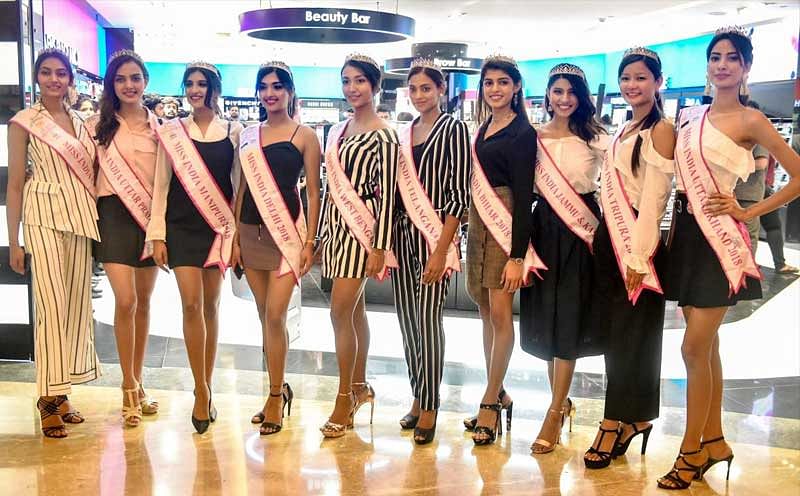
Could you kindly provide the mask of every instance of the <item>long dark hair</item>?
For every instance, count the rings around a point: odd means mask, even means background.
[[[142,72],[145,82],[149,81],[149,73],[143,61],[138,55],[130,54],[125,54],[113,58],[107,67],[103,82],[104,86],[100,102],[100,115],[96,130],[95,139],[99,145],[107,147],[111,143],[120,124],[116,117],[116,113],[120,110],[120,102],[115,90],[114,83],[119,68],[126,63],[132,62],[139,66]]]
[[[640,54],[631,54],[624,57],[621,62],[618,69],[618,80],[622,75],[624,70],[629,64],[642,61],[652,74],[655,80],[662,78],[662,68],[660,58],[655,58]],[[654,103],[646,117],[640,122],[639,129],[642,130],[649,129],[659,122],[663,119],[663,104],[661,96],[658,90],[656,90]],[[638,134],[632,151],[631,164],[632,171],[635,177],[640,166],[641,147],[644,139]]]
[[[518,115],[528,119],[525,107],[525,101],[522,76],[517,66],[510,62],[500,59],[488,59],[482,66],[478,88],[478,105],[476,113],[476,119],[479,124],[483,123],[487,119],[491,113],[491,109],[485,101],[483,91],[483,84],[487,70],[499,70],[507,74],[512,80],[515,85],[520,83],[520,88],[516,93],[512,99],[511,108]]]
[[[554,114],[549,105],[549,92],[553,84],[558,80],[563,78],[571,84],[574,93],[578,100],[578,105],[574,112],[569,116],[569,128],[572,133],[584,140],[587,144],[597,138],[598,135],[605,134],[605,130],[596,118],[596,108],[591,99],[591,95],[586,82],[583,78],[577,75],[560,73],[561,74],[555,74],[549,78],[544,101],[544,105],[551,119]]]
[[[186,90],[186,82],[191,74],[195,72],[199,72],[205,77],[207,84],[207,89],[204,101],[204,105],[218,114],[221,114],[220,108],[217,104],[215,97],[221,96],[222,93],[221,80],[220,76],[214,71],[201,67],[193,66],[187,68],[183,74],[181,87],[184,94]]]
[[[279,67],[273,66],[260,67],[257,74],[255,84],[255,94],[258,99],[259,87],[263,78],[268,74],[275,73],[278,79],[285,89],[291,93],[291,96],[288,105],[287,111],[290,118],[294,117],[297,97],[296,95],[295,86],[291,75],[285,70]]]
[[[714,46],[720,41],[727,39],[732,43],[740,56],[743,67],[748,68],[753,64],[753,48],[751,40],[745,36],[734,32],[726,32],[717,34],[712,38],[706,50],[706,58],[708,63]],[[746,105],[749,99],[749,95],[740,94],[739,99],[742,104]]]

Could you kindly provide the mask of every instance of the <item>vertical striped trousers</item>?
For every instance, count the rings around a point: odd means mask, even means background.
[[[94,333],[91,300],[91,238],[39,226],[23,225],[25,248],[31,255],[31,265],[35,319],[35,356],[37,379],[37,394],[41,396],[52,396],[69,394],[73,383],[79,384],[96,379],[100,374],[94,343]]]
[[[421,408],[427,410],[438,409],[440,401],[439,392],[443,373],[445,340],[443,326],[443,308],[449,285],[449,278],[445,277],[440,282],[430,285],[421,284],[421,279],[427,257],[427,247],[424,239],[406,215],[399,215],[394,224],[393,240],[394,252],[398,261],[399,269],[393,269],[392,280],[395,306],[404,342],[404,349],[412,391],[415,398],[419,400]]]

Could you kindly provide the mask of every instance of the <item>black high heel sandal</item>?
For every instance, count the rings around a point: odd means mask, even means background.
[[[507,426],[505,430],[510,431],[511,427],[511,420],[513,413],[513,400],[507,405],[503,405],[503,399],[508,396],[507,392],[503,389],[501,389],[498,395],[498,402],[502,405],[502,409],[507,410],[506,415],[506,422]],[[473,431],[477,423],[477,415],[464,419],[463,422],[466,431]]]
[[[282,397],[283,403],[281,409],[281,423],[277,424],[271,422],[263,421],[259,430],[260,435],[270,435],[282,431],[282,421],[288,405],[288,414],[285,415],[290,417],[291,411],[291,403],[294,397],[293,392],[288,383],[285,383],[278,394],[269,393],[269,397]]]
[[[256,424],[260,424],[264,422],[265,418],[263,411],[263,410],[258,412],[251,417],[251,423]],[[289,387],[288,383],[284,382],[282,386],[284,388],[285,388]]]
[[[480,404],[480,409],[493,410],[496,414],[495,430],[489,427],[476,425],[472,438],[475,445],[480,446],[492,444],[494,443],[498,435],[502,435],[502,427],[501,416],[502,406],[499,402],[494,404]],[[481,434],[486,434],[487,437],[480,439],[476,437]]]
[[[419,421],[419,416],[415,416],[409,413],[400,419],[399,424],[403,430],[414,429]]]
[[[630,444],[633,438],[640,434],[643,436],[641,450],[641,455],[645,455],[647,446],[648,440],[653,428],[652,424],[645,429],[639,430],[634,422],[634,424],[628,424],[634,428],[634,433],[630,436],[622,443],[618,442],[615,445],[611,456],[614,458],[625,455]]]
[[[216,421],[217,417],[217,413],[218,413],[216,408],[212,403],[211,394],[209,394],[209,419],[212,423]]]
[[[604,429],[601,422],[599,429],[601,433],[600,437],[597,443],[596,442],[597,448],[591,446],[586,452],[583,459],[586,468],[591,469],[600,469],[608,467],[610,465],[612,458],[612,454],[614,450],[621,432],[619,426],[615,429]],[[604,438],[607,433],[614,433],[616,436],[611,451],[600,451],[600,446],[602,446]],[[585,457],[590,454],[599,456],[599,460],[589,459]]]
[[[695,480],[699,480],[703,478],[706,472],[716,464],[722,462],[727,462],[726,481],[729,480],[730,470],[734,455],[732,451],[731,454],[724,458],[720,459],[716,459],[709,456],[708,460],[702,467]],[[725,440],[723,435],[719,437],[708,441],[701,441],[701,450],[706,445]]]
[[[438,418],[438,411],[437,409],[433,426],[430,428],[415,427],[414,432],[414,440],[416,444],[421,445],[430,444],[428,443],[432,442],[435,436],[436,426]]]
[[[702,448],[692,452],[680,452],[670,472],[660,478],[657,482],[659,488],[670,490],[684,490],[689,488],[693,480],[695,480],[707,462],[700,465],[695,465],[687,461],[685,457],[697,454],[702,453]],[[680,472],[694,472],[694,475],[687,481],[680,477]],[[678,467],[678,462],[682,462],[686,467]]]
[[[210,420],[211,412],[210,408],[211,406],[211,400],[209,397],[209,419],[199,419],[194,416],[194,414],[191,415],[191,421],[194,427],[198,434],[202,434],[206,432],[210,426],[211,418]],[[193,395],[197,396],[196,394],[193,390]]]
[[[58,439],[65,438],[68,436],[63,418],[58,413],[59,406],[62,402],[46,400],[44,397],[40,397],[37,402],[37,407],[39,411],[42,424],[41,431],[45,437]],[[45,420],[51,417],[58,417],[60,425],[57,424],[49,427],[44,426]]]

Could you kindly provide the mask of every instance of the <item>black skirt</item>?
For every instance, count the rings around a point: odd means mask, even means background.
[[[635,306],[630,303],[605,221],[601,221],[594,238],[595,272],[594,295],[592,299],[592,319],[602,337],[607,380],[604,418],[631,423],[649,421],[658,417],[659,413],[663,325],[665,313],[665,296],[647,289],[641,293]],[[661,279],[667,262],[666,249],[660,244],[653,260],[656,273]]]
[[[140,227],[117,195],[99,197],[97,201],[98,225],[101,241],[93,243],[93,252],[95,260],[102,263],[115,263],[138,268],[155,266],[154,260],[150,257],[140,260],[145,242],[146,234]]]
[[[567,227],[543,198],[539,198],[532,215],[532,243],[548,270],[541,272],[543,280],[531,276],[533,284],[520,291],[520,343],[523,350],[543,360],[550,361],[554,358],[570,360],[602,353],[600,338],[591,319],[591,304],[594,276],[594,261],[588,246]],[[593,193],[581,195],[593,213],[599,218],[600,210]]]
[[[687,211],[688,202],[685,193],[677,193],[673,213],[673,238],[670,244],[667,275],[665,283],[667,300],[677,301],[679,306],[690,306],[703,308],[733,306],[739,301],[762,299],[760,280],[747,277],[744,285],[735,295],[730,291],[728,282],[717,256],[703,234],[693,215]]]

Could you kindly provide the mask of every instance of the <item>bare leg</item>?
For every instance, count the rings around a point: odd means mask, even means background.
[[[134,317],[137,311],[137,297],[135,284],[134,269],[126,265],[114,263],[106,263],[106,272],[114,294],[115,301],[114,330],[122,375],[122,390],[138,389],[138,384],[135,374],[135,354],[136,338],[134,324]],[[123,392],[123,406],[134,407],[138,405],[138,392],[134,396]],[[128,425],[134,426],[140,424],[136,418],[127,419]]]
[[[551,402],[545,415],[541,429],[537,437],[537,441],[542,440],[547,443],[535,442],[532,446],[533,453],[544,453],[552,451],[553,447],[558,441],[562,426],[564,415],[570,413],[565,410],[565,404],[571,384],[576,361],[556,358],[552,362],[548,362],[548,374],[552,368],[551,387]]]
[[[135,327],[134,368],[134,374],[137,381],[141,386],[142,382],[142,372],[149,334],[150,308],[150,302],[158,274],[158,267],[135,268],[135,279],[136,297],[137,305],[134,319]],[[140,398],[145,394],[140,390]]]
[[[262,348],[267,369],[269,372],[269,360],[267,344],[266,310],[267,298],[269,287],[269,272],[262,270],[245,269],[246,279],[254,297],[260,322],[262,327]],[[265,414],[267,407],[266,401],[260,413]],[[254,421],[262,422],[254,416]]]
[[[353,323],[358,344],[352,382],[357,383],[366,383],[366,373],[367,363],[370,341],[370,333],[368,321],[366,314],[365,298],[362,290],[361,295],[357,302],[353,315]]]
[[[220,295],[223,279],[217,268],[211,269],[204,269],[202,273],[203,283],[203,316],[205,323],[206,332],[205,353],[205,360],[206,380],[210,392],[217,350],[219,322],[218,321],[218,314]]]
[[[270,271],[266,304],[266,338],[267,362],[270,381],[270,391],[271,395],[268,399],[265,411],[265,421],[274,424],[281,424],[283,401],[281,396],[271,396],[281,393],[284,379],[286,360],[288,349],[288,331],[286,327],[287,310],[295,283],[294,277],[290,274],[278,278],[278,271]],[[268,433],[276,430],[267,428],[263,432]]]
[[[703,430],[702,437],[703,441],[709,441],[723,437],[722,412],[723,374],[721,359],[719,353],[719,335],[716,334],[712,345],[711,354],[712,392],[707,420]],[[725,441],[718,441],[704,446],[709,455],[713,458],[718,459],[724,458],[731,453],[731,449]]]
[[[490,312],[493,334],[491,361],[487,386],[481,404],[493,404],[498,402],[498,395],[507,370],[515,339],[514,333],[512,313],[513,293],[509,293],[501,289],[489,289]],[[498,413],[488,410],[481,409],[479,412],[477,425],[495,429]],[[477,433],[472,436],[478,440],[488,438],[484,433]]]
[[[339,383],[335,406],[330,418],[331,423],[348,425],[353,406],[352,399],[349,395],[351,391],[359,343],[355,327],[355,312],[363,291],[365,279],[347,278],[336,278],[333,282],[331,297],[331,318],[335,336],[335,342],[339,374]]]
[[[203,270],[195,267],[176,267],[174,271],[181,296],[183,311],[183,332],[189,361],[195,385],[195,400],[192,415],[199,420],[209,420],[209,396],[210,392],[207,386],[207,379],[205,367],[206,361],[206,335],[205,322],[203,316]]]
[[[686,430],[680,448],[682,452],[693,452],[700,449],[700,443],[703,431],[709,416],[709,411],[712,401],[713,382],[712,369],[712,347],[727,307],[716,308],[688,308],[684,310],[687,326],[681,350],[687,371],[687,413]],[[696,465],[702,464],[708,456],[701,453],[685,457],[686,462]],[[692,473],[684,471],[678,475],[685,480],[689,481]],[[675,484],[662,478],[660,482],[671,485]],[[685,466],[682,461],[676,461],[677,466]]]

